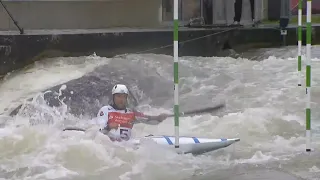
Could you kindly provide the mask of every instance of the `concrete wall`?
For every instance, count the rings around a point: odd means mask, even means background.
[[[54,0],[51,1],[47,0],[16,0],[12,1],[3,1],[12,15],[22,28],[27,29],[94,29],[113,27],[150,27],[159,26],[161,22],[162,12],[161,13],[162,0],[70,0],[66,1]],[[17,30],[13,22],[2,6],[0,6],[0,30]]]
[[[173,49],[172,44],[173,34],[171,29],[163,29],[155,30],[150,30],[118,31],[112,32],[108,31],[104,32],[90,32],[74,34],[66,34],[60,33],[50,34],[50,30],[47,34],[11,35],[0,35],[0,75],[4,75],[9,72],[22,68],[29,64],[46,57],[73,56],[80,56],[89,55],[96,52],[96,55],[110,57],[120,54],[135,53],[139,52],[172,55]],[[219,28],[213,29],[191,29],[181,28],[179,34],[179,56],[214,56],[219,55],[224,48],[233,48],[237,50],[244,49],[249,49],[255,47],[263,47],[278,46],[281,44],[280,31],[272,27],[270,28],[240,28],[227,31]],[[291,28],[288,32],[288,44],[297,44],[296,28]],[[319,39],[311,41],[314,43]]]
[[[235,0],[212,0],[213,18],[213,24],[229,24],[233,23],[234,13],[234,4]],[[191,17],[192,18],[201,17],[201,5],[200,0],[180,0],[182,9],[182,16],[181,20],[185,22],[189,21]],[[257,21],[265,19],[267,17],[268,5],[268,0],[255,0],[255,20]],[[172,21],[173,17],[173,0],[164,0],[163,13],[163,21]],[[241,20],[244,24],[248,23],[252,23],[251,18],[251,9],[249,0],[243,0],[242,16]]]
[[[3,1],[13,16],[24,29],[97,29],[113,27],[157,27],[166,24],[173,19],[173,0],[86,0],[7,0]],[[213,15],[215,24],[229,24],[233,22],[234,10],[234,0],[213,0]],[[201,16],[200,9],[200,0],[181,0],[182,8],[182,21],[188,22],[190,18]],[[16,30],[15,25],[3,8],[0,5],[0,30]],[[267,0],[256,0],[255,6],[256,20],[265,19],[267,10]],[[251,22],[250,13],[250,7],[249,0],[243,0],[243,10],[242,23]],[[170,4],[163,7],[163,1]],[[162,20],[167,22],[162,24]]]

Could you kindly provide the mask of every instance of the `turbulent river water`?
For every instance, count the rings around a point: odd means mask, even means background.
[[[107,137],[95,132],[61,132],[62,128],[66,123],[80,126],[91,119],[84,117],[78,118],[66,113],[65,109],[53,109],[39,102],[33,102],[54,119],[54,123],[48,124],[29,125],[30,116],[7,116],[9,110],[24,102],[28,98],[36,96],[39,92],[56,85],[65,83],[92,71],[97,67],[111,63],[110,59],[96,56],[50,59],[36,63],[32,66],[9,75],[1,82],[0,93],[1,126],[0,133],[0,180],[73,179],[117,179],[152,180],[173,179],[177,180],[194,179],[279,179],[283,180],[300,179],[320,179],[320,58],[320,54],[316,53],[320,48],[315,46],[313,48],[312,71],[312,153],[306,153],[305,126],[305,88],[297,86],[298,79],[297,72],[296,47],[291,47],[276,49],[261,49],[245,53],[240,58],[224,57],[180,57],[180,97],[181,109],[189,109],[203,107],[222,101],[226,102],[226,108],[216,113],[180,118],[180,135],[214,138],[229,138],[240,137],[241,141],[224,149],[198,156],[180,155],[151,143],[143,144],[138,150],[124,144],[112,143]],[[131,54],[112,63],[119,63],[119,67],[131,68],[126,62],[135,61],[157,73],[159,80],[173,81],[173,60],[170,56],[150,54],[137,55]],[[134,137],[152,134],[174,135],[173,119],[171,118],[158,125],[137,124],[134,128]],[[168,90],[167,100],[161,108],[149,106],[153,99],[147,98],[139,106],[145,113],[154,114],[171,111],[173,104],[173,88]],[[33,112],[32,118],[37,118],[42,112]],[[143,87],[138,88],[139,94],[143,94]],[[303,68],[303,82],[305,82],[305,68]],[[166,88],[159,83],[156,88]]]

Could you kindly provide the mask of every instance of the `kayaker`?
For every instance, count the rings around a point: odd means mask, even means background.
[[[155,120],[161,122],[167,118],[167,114],[161,114],[157,116],[152,116],[146,115],[140,112],[127,108],[127,100],[129,93],[128,88],[122,84],[118,84],[113,87],[112,92],[113,100],[110,105],[104,106],[100,109],[97,115],[97,123],[101,126],[100,131],[107,136],[113,141],[129,140],[131,137],[131,131],[133,127],[134,123],[139,117],[142,121],[146,121]]]

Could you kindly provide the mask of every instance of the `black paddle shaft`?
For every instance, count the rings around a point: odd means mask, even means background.
[[[209,107],[201,109],[184,112],[181,112],[180,115],[181,116],[194,114],[207,113],[215,111],[220,109],[224,107],[225,105],[223,104],[218,105],[213,107]],[[86,130],[81,128],[73,127],[68,127],[62,130],[65,131],[80,131],[85,132]],[[167,117],[173,117],[174,115],[175,114],[171,114]]]
[[[224,107],[225,105],[223,104],[218,105],[213,107],[209,107],[201,109],[189,111],[183,112],[180,113],[180,116],[189,115],[195,114],[206,113],[212,112],[220,109]],[[167,117],[173,117],[174,115],[175,114],[171,114]]]

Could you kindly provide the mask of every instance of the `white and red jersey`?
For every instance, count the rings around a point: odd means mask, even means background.
[[[117,110],[110,105],[106,105],[108,106],[103,106],[99,111],[97,115],[98,119],[98,123],[101,127],[102,128],[109,127],[109,129],[111,129],[107,135],[109,136],[111,140],[119,140],[117,141],[124,140],[129,140],[131,137],[131,131],[133,127],[136,117],[143,117],[145,116],[141,113],[132,111],[132,110],[128,108],[125,110]],[[117,127],[115,128],[110,128],[109,124],[112,124],[112,126],[117,125]]]

